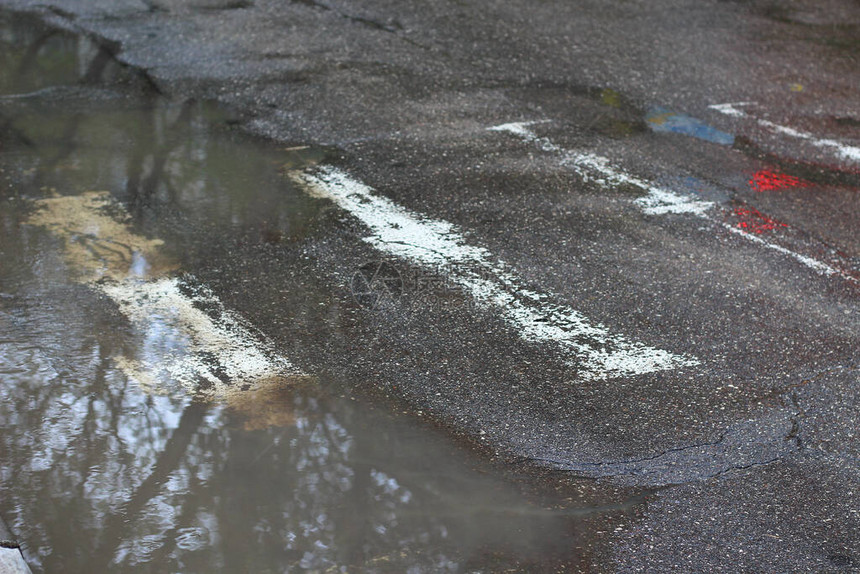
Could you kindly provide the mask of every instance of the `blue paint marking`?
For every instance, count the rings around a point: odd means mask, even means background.
[[[732,145],[734,141],[734,135],[716,129],[695,118],[682,114],[676,113],[661,107],[654,107],[647,113],[645,118],[650,128],[656,132],[670,132],[683,134],[707,141],[723,145]]]

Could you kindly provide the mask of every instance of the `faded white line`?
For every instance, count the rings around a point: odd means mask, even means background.
[[[330,200],[356,217],[369,228],[370,234],[363,239],[383,252],[432,269],[445,269],[452,280],[486,307],[495,309],[526,341],[558,344],[572,353],[571,364],[578,367],[584,377],[595,379],[637,375],[699,364],[698,360],[628,340],[623,336],[610,333],[606,327],[590,320],[577,310],[550,302],[549,297],[526,289],[505,263],[493,257],[487,249],[468,243],[465,237],[453,224],[414,213],[377,194],[369,187],[336,168],[323,166],[312,171],[291,173],[293,179],[307,188],[312,195]]]
[[[545,123],[545,120],[538,122],[521,122],[504,124],[488,128],[491,131],[506,132],[517,136],[527,142],[535,144],[545,151],[560,154],[562,165],[568,165],[574,168],[581,177],[595,179],[591,174],[597,174],[596,178],[599,183],[608,186],[625,184],[635,186],[647,194],[634,202],[646,213],[657,215],[672,213],[680,214],[687,213],[709,220],[750,241],[788,256],[808,267],[817,273],[829,276],[836,275],[853,282],[859,282],[856,278],[825,263],[773,243],[716,219],[708,212],[717,205],[712,202],[698,200],[655,185],[648,181],[629,174],[618,168],[612,166],[609,159],[601,156],[565,150],[547,138],[536,135],[528,126],[538,123]]]
[[[736,103],[714,104],[709,106],[709,108],[716,110],[726,115],[737,117],[747,117],[747,113],[744,111],[737,108],[740,106],[754,105],[754,102],[734,102]]]
[[[758,236],[750,233],[724,222],[721,222],[722,227],[755,243],[788,256],[794,259],[821,274],[829,276],[834,275],[839,275],[848,280],[856,281],[856,279],[822,262],[807,256],[797,253],[782,246],[769,242]]]
[[[575,152],[561,148],[547,138],[538,136],[528,127],[532,124],[544,122],[514,122],[488,128],[492,131],[505,132],[515,135],[528,142],[536,144],[544,151],[563,154],[562,164],[571,167],[586,181],[595,181],[603,186],[624,185],[633,186],[645,192],[645,196],[637,199],[636,203],[648,214],[688,213],[703,217],[708,210],[715,205],[711,202],[698,200],[677,193],[627,173],[613,166],[608,158],[594,154]]]
[[[239,316],[227,310],[214,294],[187,275],[182,278],[171,277],[178,266],[161,252],[163,242],[136,234],[109,193],[90,191],[79,195],[48,198],[35,202],[38,208],[27,222],[48,229],[62,241],[64,259],[76,280],[104,293],[113,300],[136,328],[142,339],[134,356],[116,356],[116,363],[127,375],[152,392],[163,392],[172,381],[178,382],[191,393],[217,399],[231,399],[236,392],[266,388],[290,378],[303,376],[263,337],[255,335]]]
[[[777,124],[768,120],[754,117],[738,107],[752,104],[752,102],[739,102],[737,103],[715,104],[708,107],[726,115],[743,118],[752,118],[760,125],[774,132],[810,142],[814,146],[821,148],[828,148],[836,150],[841,157],[856,162],[860,162],[860,147],[850,145],[828,138],[818,138],[813,134]]]
[[[125,371],[147,387],[153,387],[155,382],[177,381],[192,393],[217,398],[228,398],[231,393],[256,389],[286,378],[300,375],[299,371],[276,352],[268,341],[252,333],[239,316],[225,309],[220,300],[210,290],[187,278],[164,278],[148,281],[130,279],[118,282],[107,282],[97,287],[115,301],[143,338],[137,358],[130,360],[119,358],[117,362]]]

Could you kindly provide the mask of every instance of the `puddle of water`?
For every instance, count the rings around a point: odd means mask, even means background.
[[[114,62],[90,42],[9,16],[0,19],[0,330],[0,512],[21,540],[25,554],[35,572],[281,572],[285,571],[456,572],[573,566],[586,558],[588,510],[569,498],[524,494],[519,486],[492,474],[439,434],[414,421],[341,396],[348,383],[301,372],[262,335],[223,305],[194,272],[233,258],[232,246],[251,243],[288,251],[312,236],[325,204],[295,190],[281,172],[321,160],[326,150],[264,146],[231,132],[227,114],[209,105],[165,102],[143,92],[147,82]],[[284,316],[305,314],[324,322],[326,293],[310,279],[286,275],[273,290],[284,294]]]
[[[657,106],[650,109],[645,118],[651,130],[657,132],[666,132],[684,134],[695,138],[714,143],[731,146],[734,142],[734,136],[706,124],[700,120],[684,114],[674,112],[662,107]]]

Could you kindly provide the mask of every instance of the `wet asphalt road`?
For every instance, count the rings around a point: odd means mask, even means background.
[[[517,278],[513,285],[492,264],[446,253],[435,267],[411,251],[370,239],[395,229],[383,211],[373,212],[381,228],[336,200],[324,223],[293,248],[261,253],[210,249],[224,264],[198,274],[230,307],[251,321],[305,372],[350,377],[358,392],[389,399],[472,443],[504,465],[544,465],[607,484],[662,489],[596,547],[592,571],[810,571],[849,571],[860,568],[860,475],[858,345],[860,341],[860,42],[860,6],[855,2],[477,2],[231,2],[207,1],[37,2],[3,0],[0,6],[34,11],[53,24],[94,35],[119,60],[144,71],[160,92],[174,99],[214,99],[231,107],[235,123],[278,142],[289,164],[304,145],[322,150],[309,161],[334,167],[407,211],[413,222],[451,222],[464,242]],[[532,291],[544,297],[526,305],[555,327],[552,310],[572,310],[612,335],[575,334],[575,348],[518,319],[509,300],[488,303],[465,278],[471,264],[519,301]],[[336,333],[285,307],[275,286],[298,268],[322,294],[323,307],[342,313]],[[591,364],[600,350],[623,348],[619,336],[646,362],[656,348],[679,360],[651,369],[634,366],[597,377]],[[358,276],[375,261],[387,261],[395,282],[366,284]],[[653,189],[708,206],[683,209]],[[403,245],[422,249],[429,232],[422,228]],[[537,122],[494,131],[488,128],[514,122]]]

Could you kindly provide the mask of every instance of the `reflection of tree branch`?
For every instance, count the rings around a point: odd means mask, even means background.
[[[82,83],[98,83],[102,75],[108,64],[115,60],[114,55],[108,51],[105,47],[101,46],[96,55],[90,63],[86,71],[81,80]]]
[[[192,474],[191,483],[183,499],[180,511],[174,523],[173,527],[164,533],[165,543],[157,550],[152,553],[149,562],[151,564],[164,565],[164,561],[168,558],[177,546],[178,534],[184,524],[191,524],[197,510],[212,505],[200,502],[211,503],[211,489],[200,483]]]
[[[183,137],[179,130],[180,126],[190,121],[194,100],[187,100],[183,103],[179,116],[165,131],[166,135],[165,141],[157,147],[152,127],[145,138],[141,137],[133,153],[128,170],[129,174],[127,186],[127,192],[130,196],[132,207],[142,207],[155,192],[159,183],[163,176],[168,157],[183,142]],[[151,148],[153,160],[150,175],[143,177],[143,164]],[[157,109],[155,102],[150,102],[148,108],[154,117],[147,125],[154,127],[156,123],[154,119]]]
[[[46,392],[34,394],[25,411],[31,412],[46,412],[49,408],[56,400],[57,398],[50,388]],[[57,390],[55,392],[61,395],[65,390],[61,386],[57,386]]]
[[[73,153],[77,149],[74,141],[83,118],[83,114],[74,114],[70,119],[64,131],[58,140],[58,150],[55,156],[46,160],[42,171],[47,171],[52,170],[64,159]]]
[[[96,393],[90,393],[85,417],[81,425],[81,432],[78,437],[83,437],[85,445],[83,452],[87,454],[97,452],[92,445],[93,434],[93,429],[97,426],[95,420],[95,411],[94,404],[97,399]],[[78,489],[80,497],[83,501],[85,494],[85,488],[91,472],[95,465],[89,464],[88,460],[84,467]]]
[[[26,51],[22,57],[16,72],[19,76],[24,74],[34,63],[38,53],[48,40],[60,32],[56,29],[51,29],[40,36],[28,46]]]
[[[126,183],[126,192],[129,197],[132,208],[142,207],[145,203],[142,191],[143,167],[149,149],[154,146],[155,134],[155,114],[156,108],[153,95],[147,95],[146,102],[143,109],[152,116],[145,124],[135,139],[135,144],[129,155]]]
[[[366,449],[366,435],[357,432],[353,437],[353,453],[355,457],[352,467],[354,474],[351,491],[344,493],[345,502],[341,507],[343,523],[338,525],[334,533],[340,540],[337,546],[341,557],[338,562],[358,568],[365,564],[367,558],[366,553],[368,535],[371,531],[370,522],[373,507],[372,502],[369,498],[371,494],[371,465],[363,461],[368,459],[363,455]]]
[[[2,120],[2,124],[0,124],[0,134],[7,132],[14,136],[19,142],[28,147],[34,147],[34,142],[20,129],[14,126],[14,121],[10,118],[1,112],[0,113],[0,120]]]
[[[192,402],[185,408],[177,426],[154,465],[150,474],[140,485],[128,501],[115,513],[106,520],[104,532],[105,537],[98,554],[106,563],[92,569],[98,572],[105,571],[120,545],[133,528],[134,519],[149,502],[159,494],[161,487],[167,480],[170,474],[176,470],[197,430],[202,423],[209,406],[202,403]]]
[[[114,438],[118,447],[125,447],[125,440],[121,437],[119,428],[121,423],[121,417],[127,389],[128,379],[124,378],[124,383],[119,389],[116,395],[109,393],[110,401],[110,420],[109,427],[111,436]],[[119,448],[118,458],[125,464],[129,463],[135,456],[131,453],[126,451],[125,448]],[[108,357],[106,352],[103,358],[105,365],[113,361],[113,357]]]
[[[146,423],[145,427],[147,435],[146,440],[151,444],[157,444],[160,437],[160,431],[169,426],[165,419],[163,410],[154,403],[152,395],[147,395],[146,400],[146,407],[141,413]]]
[[[164,144],[160,148],[156,150],[154,154],[152,171],[149,177],[144,183],[144,188],[147,194],[153,193],[157,185],[158,180],[163,176],[165,165],[170,154],[183,140],[182,135],[177,133],[178,127],[190,121],[193,101],[187,99],[182,105],[181,112],[175,121],[168,129]]]
[[[84,440],[85,447],[74,451],[86,454],[87,459],[82,462],[81,478],[78,488],[81,499],[85,499],[85,487],[93,470],[98,467],[98,461],[92,461],[88,458],[93,455],[101,455],[107,448],[100,448],[94,444],[94,438],[98,436],[97,432],[98,426],[96,419],[98,415],[95,408],[95,404],[100,401],[108,407],[110,418],[110,431],[119,446],[125,444],[119,433],[119,420],[121,413],[125,387],[120,388],[119,400],[111,393],[111,389],[107,384],[107,373],[110,367],[111,353],[102,345],[95,343],[98,348],[99,356],[99,361],[94,374],[92,386],[89,388],[87,413],[81,425],[81,432],[77,438]],[[104,438],[98,438],[98,443],[104,443]],[[119,455],[127,459],[129,455],[123,455],[121,451]]]

